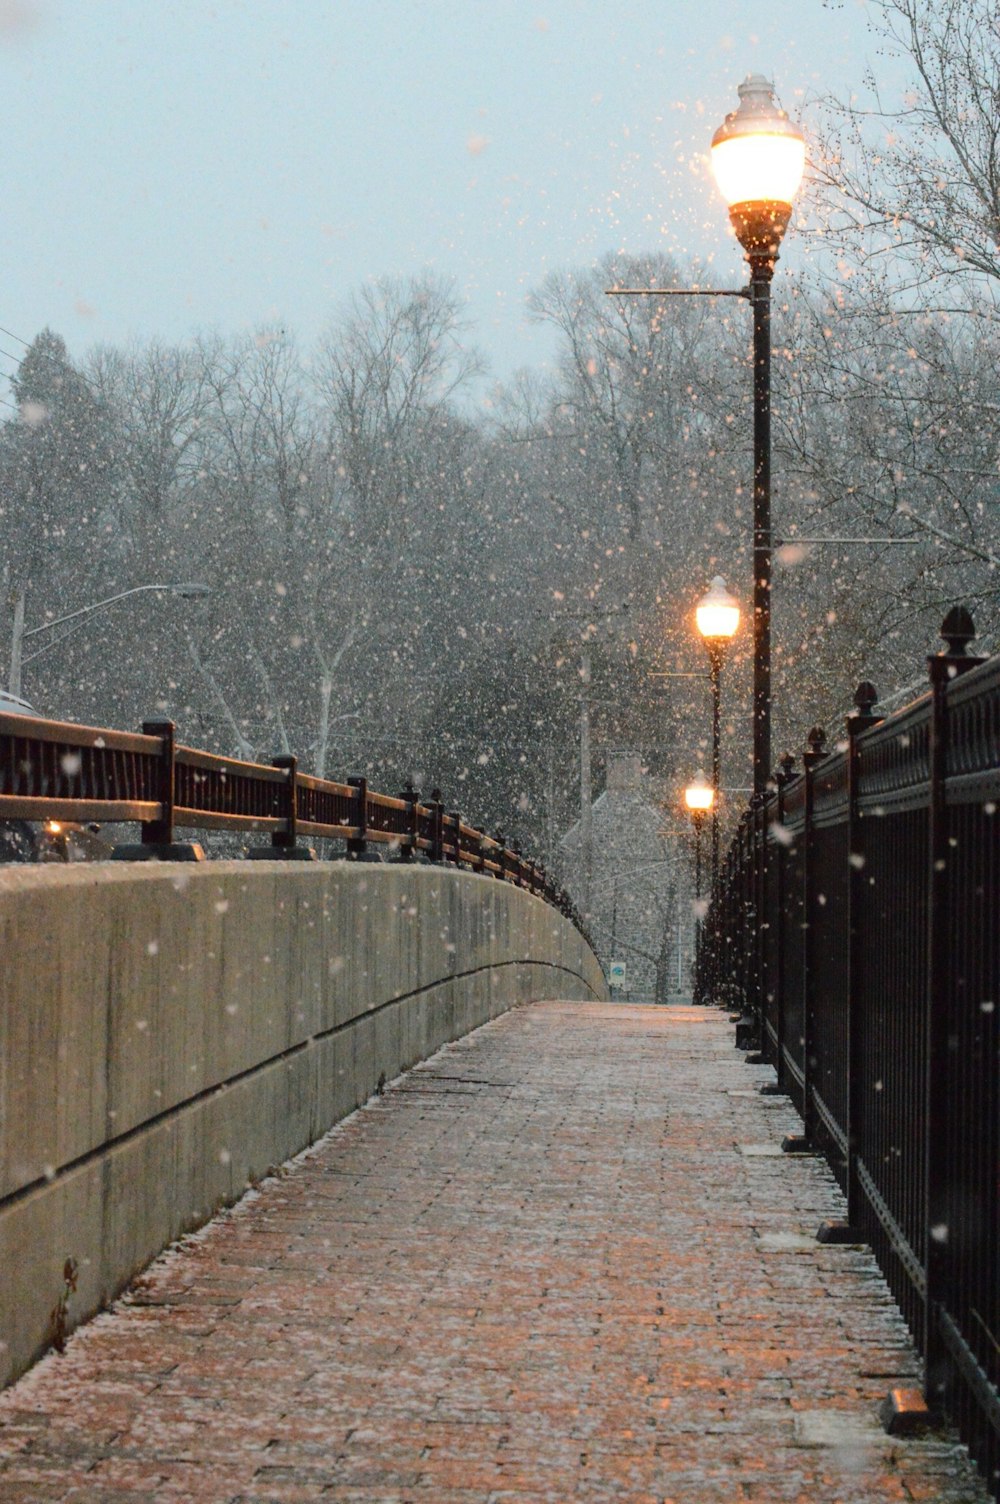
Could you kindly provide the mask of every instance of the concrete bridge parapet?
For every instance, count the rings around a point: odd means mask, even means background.
[[[69,1326],[99,1310],[169,1241],[201,1224],[271,1168],[307,1145],[401,1071],[518,1002],[548,998],[605,999],[601,966],[576,928],[550,905],[507,883],[438,867],[340,862],[315,864],[214,862],[203,866],[135,865],[11,868],[0,871],[0,1353],[0,1384],[16,1377]],[[74,1292],[63,1283],[68,1259],[76,1269]]]

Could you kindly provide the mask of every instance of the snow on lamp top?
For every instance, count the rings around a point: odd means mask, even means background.
[[[731,638],[739,628],[740,612],[737,601],[728,591],[724,580],[720,575],[712,579],[709,589],[697,605],[696,612],[696,623],[702,636],[709,639]]]
[[[749,75],[738,89],[740,104],[737,110],[727,115],[713,137],[711,149],[712,167],[720,190],[728,206],[750,203],[780,203],[790,206],[800,183],[805,165],[805,141],[801,132],[775,103],[773,85],[760,74]]]

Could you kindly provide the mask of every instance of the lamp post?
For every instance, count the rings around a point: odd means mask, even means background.
[[[713,808],[715,797],[713,788],[707,781],[703,772],[699,771],[684,791],[684,799],[686,807],[691,816],[695,831],[696,865],[696,900],[701,898],[701,830],[706,816]]]
[[[754,584],[753,787],[758,797],[765,793],[771,767],[770,720],[771,699],[770,624],[771,561],[770,287],[781,241],[790,220],[792,203],[805,167],[805,137],[775,103],[773,85],[757,73],[738,86],[740,103],[714,134],[711,149],[713,170],[750,268],[749,299],[753,310],[754,428],[753,545]]]
[[[713,808],[715,800],[714,790],[706,780],[703,772],[699,771],[684,791],[684,801],[693,823],[695,834],[695,877],[696,923],[694,992],[696,1001],[701,999],[701,948],[702,920],[700,912],[701,886],[701,832],[706,816]]]
[[[188,599],[209,595],[212,591],[208,585],[196,582],[180,583],[155,583],[136,586],[31,628],[24,628],[24,591],[18,593],[11,644],[9,675],[9,690],[14,695],[20,695],[22,666],[41,655],[77,629],[73,628],[63,636],[43,645],[27,657],[23,657],[23,645],[29,639],[72,621],[82,624],[84,619],[130,596],[146,592],[169,593]]]
[[[720,734],[721,691],[720,687],[721,671],[727,645],[739,627],[740,615],[738,603],[729,593],[722,576],[716,576],[696,608],[696,623],[708,651],[713,702],[712,758],[712,856],[711,877],[713,893],[717,883],[719,864]]]

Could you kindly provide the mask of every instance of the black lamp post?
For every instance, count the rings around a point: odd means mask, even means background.
[[[712,139],[712,163],[718,186],[729,207],[730,219],[750,267],[749,298],[753,309],[754,417],[753,557],[754,587],[753,787],[756,795],[765,793],[771,769],[770,713],[771,705],[770,620],[771,563],[770,396],[770,286],[780,244],[791,216],[791,205],[804,169],[805,145],[802,134],[775,104],[773,86],[761,75],[751,75],[739,87],[740,107],[726,117]]]
[[[702,959],[701,871],[701,835],[706,815],[714,809],[715,796],[712,786],[707,783],[703,773],[699,771],[684,791],[685,805],[691,816],[695,834],[695,913],[696,919],[694,992],[696,1001],[701,1001],[703,992]]]
[[[712,760],[712,859],[711,876],[713,894],[718,880],[719,860],[720,746],[721,671],[727,645],[739,626],[740,614],[738,603],[729,593],[722,576],[715,576],[696,609],[696,622],[709,656],[713,706]]]

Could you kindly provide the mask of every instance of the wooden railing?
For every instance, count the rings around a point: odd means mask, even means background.
[[[323,838],[344,843],[344,855],[361,860],[376,846],[402,862],[423,858],[512,883],[551,903],[583,931],[582,922],[564,891],[547,876],[540,864],[446,808],[437,790],[425,802],[411,786],[395,797],[372,791],[363,777],[340,782],[301,773],[293,756],[276,757],[271,765],[255,764],[190,748],[176,741],[174,724],[168,720],[145,721],[141,735],[0,712],[0,820],[136,823],[142,828],[139,843],[114,849],[118,859],[198,860],[200,847],[174,839],[178,830],[211,830],[270,837],[270,845],[249,849],[250,857],[314,859],[309,839]]]

